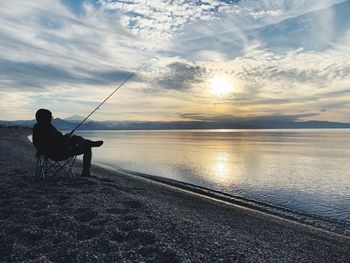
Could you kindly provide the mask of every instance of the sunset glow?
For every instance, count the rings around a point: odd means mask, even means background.
[[[223,75],[222,76],[218,76],[213,78],[210,82],[211,87],[211,91],[214,95],[219,96],[223,96],[233,92],[235,88],[233,83],[232,82],[227,76]]]

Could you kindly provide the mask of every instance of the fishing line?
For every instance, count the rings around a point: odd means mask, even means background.
[[[69,134],[71,134],[72,135],[88,118],[100,108],[110,97],[114,95],[115,91],[116,92],[130,79],[147,63],[145,61],[144,63],[140,65],[137,69],[126,78],[118,87],[101,102],[96,108],[79,123]],[[203,37],[208,37],[206,36],[197,36],[199,37],[185,39],[180,42],[185,42],[192,41],[198,38],[199,39]],[[231,31],[231,30],[228,31],[220,32],[213,35],[223,34],[221,33],[227,33]]]
[[[77,125],[69,134],[71,134],[72,135],[87,119],[95,112],[117,91],[130,79],[147,63],[145,61],[144,63],[140,65],[137,69],[126,78],[117,88],[102,101],[98,106]]]

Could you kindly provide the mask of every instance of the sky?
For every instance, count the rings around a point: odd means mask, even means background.
[[[322,120],[350,122],[350,1],[336,0],[198,0],[62,0],[10,1],[0,0],[0,120],[33,119],[36,109],[49,108],[55,117],[65,118],[74,115],[84,116],[90,112],[130,74],[143,63],[145,64],[133,79],[120,89],[92,118],[96,120],[139,121],[211,121],[266,118],[293,121]]]

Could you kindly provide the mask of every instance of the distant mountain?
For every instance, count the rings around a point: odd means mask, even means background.
[[[64,118],[64,120],[72,122],[78,122],[82,121],[85,117],[78,115],[74,115],[66,118]]]
[[[73,129],[81,122],[79,121],[71,121],[65,120],[58,118],[53,119],[53,124],[57,129],[62,130],[68,131]],[[32,127],[36,124],[36,120],[29,120],[7,121],[1,121],[0,119],[0,125],[5,126],[17,126],[28,127]],[[87,122],[81,125],[80,130],[106,130],[110,129],[110,127],[99,122],[91,121],[87,121]]]
[[[258,120],[240,121],[222,122],[188,121],[168,122],[141,122],[119,121],[88,121],[81,126],[78,130],[139,130],[182,129],[281,129],[286,128],[290,129],[315,128],[350,128],[350,123],[345,123],[322,121],[313,121],[299,122],[263,119],[265,120]],[[71,118],[80,117],[82,116],[73,116],[67,119],[63,119],[57,118],[53,120],[53,125],[60,130],[70,131],[80,123],[80,120],[68,120]],[[7,126],[17,126],[32,127],[36,122],[36,120],[20,120],[16,121],[0,121],[0,125]]]
[[[65,120],[58,118],[57,118],[53,120],[53,124],[57,129],[62,130],[66,130],[66,131],[74,129],[80,122],[81,121],[71,121]],[[109,129],[109,127],[100,122],[92,121],[87,121],[78,128],[81,130],[104,130]]]
[[[5,126],[17,126],[28,127],[32,127],[36,122],[36,120],[25,120],[9,121],[4,121],[0,120],[0,125]]]

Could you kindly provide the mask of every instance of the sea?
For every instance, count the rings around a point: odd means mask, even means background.
[[[102,147],[93,149],[93,161],[98,164],[117,169],[122,169],[166,178],[216,190],[222,192],[301,212],[331,220],[350,223],[350,129],[273,129],[249,130],[222,129],[218,130],[146,130],[104,131],[82,131],[77,134],[93,140],[103,139],[105,143]]]

